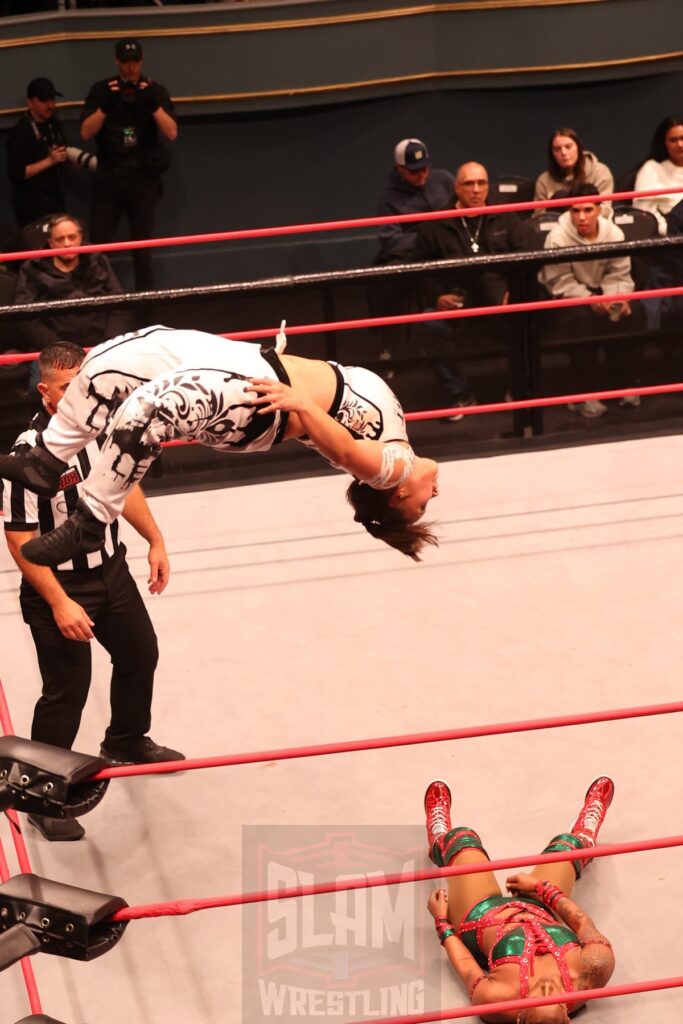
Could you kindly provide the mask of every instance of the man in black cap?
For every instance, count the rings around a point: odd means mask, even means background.
[[[13,204],[18,223],[23,226],[41,218],[63,211],[65,205],[59,169],[67,160],[66,144],[61,124],[55,114],[55,98],[62,95],[48,78],[39,77],[32,79],[27,88],[27,110],[12,127],[7,138],[8,174],[13,186]]]
[[[447,208],[452,202],[454,176],[446,170],[432,169],[428,149],[424,142],[414,137],[399,141],[394,150],[394,166],[386,186],[379,199],[377,213],[381,216],[387,216],[436,211]],[[380,251],[375,262],[381,264],[410,261],[417,236],[419,222],[382,225],[379,231]]]
[[[81,116],[81,136],[85,141],[97,137],[98,165],[91,213],[90,234],[92,243],[111,241],[121,214],[126,213],[132,240],[147,238],[153,236],[156,205],[161,193],[161,176],[170,162],[168,154],[159,141],[159,135],[170,142],[176,139],[178,130],[169,93],[162,85],[142,75],[143,50],[139,40],[128,38],[118,41],[114,50],[118,76],[94,83],[87,97]],[[133,251],[136,287],[145,290],[153,287],[150,250]]]

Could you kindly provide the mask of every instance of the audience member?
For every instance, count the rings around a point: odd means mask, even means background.
[[[15,304],[21,304],[122,294],[122,288],[106,256],[100,253],[64,253],[50,258],[38,258],[25,261],[20,268],[15,296]],[[69,341],[92,347],[131,328],[129,313],[124,308],[102,309],[92,307],[87,309],[61,310],[27,319],[22,323],[22,337],[26,351],[38,351],[57,341]],[[76,218],[66,214],[58,214],[51,219],[48,226],[48,244],[50,248],[76,248],[83,244],[82,226]],[[37,384],[37,364],[32,364],[31,388]]]
[[[683,118],[672,115],[662,120],[658,125],[653,136],[648,159],[642,164],[637,174],[634,186],[636,190],[649,190],[669,188],[683,188]],[[645,210],[655,216],[660,236],[682,234],[683,222],[683,193],[672,192],[656,196],[640,198],[633,201],[634,207]],[[650,254],[647,281],[647,288],[656,289],[679,285],[681,281],[681,265],[680,249]],[[663,312],[669,311],[680,317],[683,310],[683,299],[679,296],[644,300],[647,317],[647,325],[650,330],[658,330],[661,326]]]
[[[683,117],[669,116],[660,122],[655,131],[652,142],[649,157],[641,167],[636,177],[635,190],[641,191],[669,188],[683,188]],[[660,235],[666,235],[668,231],[668,216],[683,200],[683,193],[673,193],[634,200],[633,205],[637,208],[646,210],[654,214],[658,222]]]
[[[377,212],[379,216],[387,216],[435,211],[447,208],[452,202],[454,179],[449,171],[431,168],[428,149],[420,139],[410,138],[399,141],[394,150],[394,166],[386,186],[379,199]],[[416,242],[419,222],[383,225],[379,230],[380,248],[375,264],[384,264],[410,260]]]
[[[522,251],[524,247],[524,238],[521,222],[515,213],[502,212],[495,214],[469,214],[465,216],[425,222],[420,225],[413,255],[416,260],[438,260]],[[509,301],[510,283],[505,273],[499,270],[475,268],[476,270],[442,270],[422,282],[422,294],[426,311],[449,311],[467,306],[504,305]],[[465,321],[445,320],[423,324],[422,337],[432,339],[431,348],[445,357],[437,362],[437,372],[450,401],[455,406],[465,406],[473,402],[461,375],[457,358],[458,339],[468,327]],[[489,187],[488,172],[477,162],[467,162],[457,169],[454,183],[455,207],[459,209],[475,209],[487,205]]]
[[[579,343],[571,348],[573,379],[569,386],[574,391],[597,390],[597,345],[582,343],[579,339],[598,337],[606,339],[607,388],[636,386],[637,370],[629,344],[617,336],[625,330],[633,331],[644,325],[644,315],[639,305],[632,306],[627,300],[609,304],[599,303],[559,310],[552,314],[553,332],[556,336],[576,338]],[[545,265],[539,272],[539,279],[553,298],[570,298],[625,293],[634,291],[630,260],[627,256],[606,255],[590,260],[579,259]],[[561,216],[546,238],[545,247],[549,249],[624,241],[624,232],[611,220],[611,211],[602,216],[598,190],[594,185],[584,184],[571,189],[570,196],[584,196],[587,202],[573,205]],[[568,405],[570,409],[589,419],[606,413],[606,406],[597,399]],[[640,405],[640,396],[627,396],[618,401],[621,406],[636,407]]]
[[[415,138],[405,138],[394,147],[394,167],[378,203],[377,215],[386,216],[427,212],[446,208],[452,202],[453,188],[453,176],[449,171],[431,168],[428,149],[424,142]],[[414,312],[417,307],[417,297],[411,285],[394,277],[386,278],[372,278],[368,286],[368,298],[371,316],[382,316]],[[382,225],[379,230],[380,249],[374,261],[375,265],[387,265],[410,261],[415,243],[419,222]],[[411,347],[410,331],[403,327],[378,328],[376,333],[381,345],[380,359],[387,361]],[[393,366],[387,366],[385,376],[390,380],[394,373]]]
[[[81,117],[81,135],[84,140],[97,138],[98,164],[91,214],[90,233],[93,243],[111,241],[120,216],[125,213],[133,240],[148,238],[153,235],[157,202],[162,193],[162,175],[170,163],[168,154],[159,141],[159,135],[170,142],[176,139],[178,130],[169,94],[164,86],[142,75],[143,49],[136,39],[121,39],[116,43],[115,54],[118,76],[95,83],[89,91]],[[141,291],[153,288],[151,250],[135,250],[133,254],[136,287]]]
[[[62,95],[48,78],[40,77],[32,80],[27,87],[27,110],[12,126],[7,139],[8,174],[13,188],[13,206],[18,223],[23,226],[65,208],[65,204],[59,167],[67,161],[67,149],[62,127],[55,113],[55,98]]]
[[[584,149],[576,132],[571,128],[559,128],[552,133],[548,145],[548,169],[537,178],[535,187],[534,200],[565,197],[572,187],[587,184],[594,185],[600,194],[607,194],[614,191],[614,182],[612,172],[591,151]],[[545,211],[537,209],[535,216],[543,215]],[[609,207],[603,206],[603,212],[607,213]]]

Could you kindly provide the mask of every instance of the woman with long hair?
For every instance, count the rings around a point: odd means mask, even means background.
[[[614,182],[612,171],[589,150],[585,149],[576,131],[568,126],[554,130],[548,141],[548,167],[536,180],[534,199],[538,200],[565,197],[570,189],[577,186],[588,184],[594,185],[600,194],[607,194],[614,191]],[[544,211],[536,211],[537,216]]]
[[[669,115],[658,124],[653,137],[648,158],[641,166],[636,177],[635,190],[640,191],[670,188],[683,188],[683,117]],[[671,233],[667,217],[683,199],[683,192],[673,193],[635,199],[633,205],[638,208],[652,212],[657,219],[660,235]]]

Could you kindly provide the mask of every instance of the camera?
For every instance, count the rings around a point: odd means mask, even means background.
[[[96,172],[97,166],[97,157],[89,152],[73,146],[66,146],[67,160],[75,165],[83,168],[92,173]]]

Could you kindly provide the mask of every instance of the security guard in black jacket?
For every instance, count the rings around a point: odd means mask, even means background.
[[[98,160],[90,223],[90,238],[93,243],[111,241],[121,214],[126,213],[132,240],[153,236],[156,206],[162,191],[161,176],[170,163],[168,154],[159,141],[159,135],[170,142],[176,139],[178,130],[169,93],[164,86],[141,74],[143,51],[138,39],[122,39],[117,42],[115,52],[118,76],[95,83],[89,91],[81,117],[81,137],[86,141],[96,137]],[[135,250],[133,254],[136,288],[140,290],[152,289],[151,250]]]

